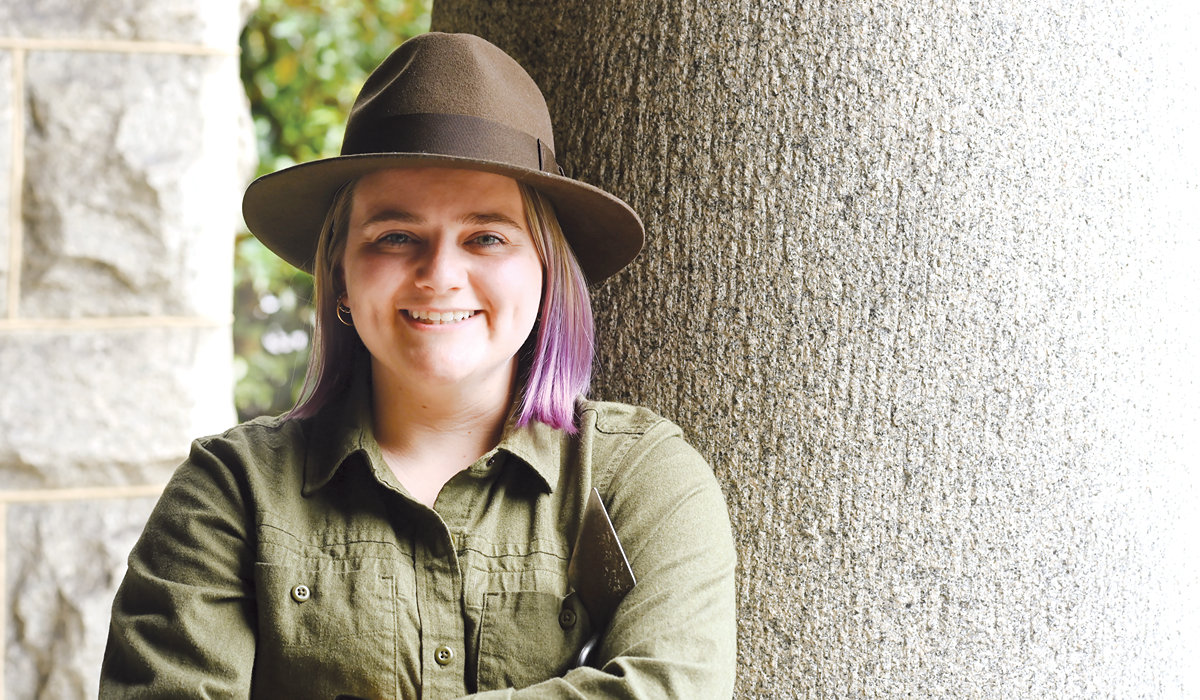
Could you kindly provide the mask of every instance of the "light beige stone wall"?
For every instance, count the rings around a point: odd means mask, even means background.
[[[247,120],[237,67],[237,37],[245,11],[237,0],[0,0],[0,582],[0,639],[4,642],[0,699],[95,697],[111,602],[128,554],[158,493],[194,437],[224,429],[235,421],[231,400],[231,259],[240,190],[248,164]]]
[[[1198,533],[1200,298],[1200,166],[1196,4],[1187,0],[911,0],[720,0],[436,0],[433,29],[476,32],[512,53],[544,88],[556,127],[557,159],[569,173],[625,196],[646,219],[649,245],[634,266],[598,290],[599,397],[645,404],[677,420],[717,472],[730,506],[739,549],[739,698],[1200,698]]]

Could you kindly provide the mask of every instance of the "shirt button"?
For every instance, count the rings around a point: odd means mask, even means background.
[[[311,596],[311,590],[305,585],[301,584],[296,586],[292,589],[291,594],[292,598],[297,602],[302,603],[308,600]]]
[[[447,646],[440,646],[435,651],[435,659],[438,664],[442,666],[447,666],[452,662],[455,654],[453,649]]]
[[[494,467],[498,460],[498,455],[494,455],[487,461],[486,465],[489,467]]]
[[[565,607],[561,612],[559,618],[560,626],[565,630],[572,628],[575,624],[577,620],[577,616],[574,610]]]

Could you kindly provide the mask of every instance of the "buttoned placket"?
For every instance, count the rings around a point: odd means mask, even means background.
[[[417,575],[417,605],[421,623],[422,699],[459,698],[468,693],[466,673],[467,665],[463,574],[458,555],[455,533],[458,524],[468,521],[472,507],[479,505],[467,490],[475,491],[480,488],[480,478],[485,482],[494,478],[497,469],[504,459],[502,454],[492,452],[480,459],[475,465],[451,479],[444,487],[430,516],[430,529],[414,543],[414,564]]]
[[[464,617],[462,609],[462,576],[449,528],[436,514],[436,532],[430,532],[415,543],[414,562],[417,573],[417,605],[421,623],[422,637],[421,649],[422,697],[427,699],[456,698],[466,694],[464,670],[465,654],[464,644],[465,638]]]

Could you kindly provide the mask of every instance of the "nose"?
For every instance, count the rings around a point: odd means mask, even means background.
[[[450,241],[443,238],[428,245],[421,256],[415,271],[415,281],[418,287],[437,293],[459,289],[464,285],[466,277],[466,262],[462,251]]]

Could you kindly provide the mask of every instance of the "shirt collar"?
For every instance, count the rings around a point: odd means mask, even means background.
[[[552,493],[559,484],[562,473],[562,469],[569,447],[570,436],[564,431],[553,428],[539,421],[533,420],[521,428],[516,427],[515,418],[511,418],[506,425],[503,436],[495,452],[506,452],[521,461],[541,477],[548,491]]]
[[[370,404],[369,373],[360,362],[353,371],[348,387],[328,401],[311,420],[307,430],[307,448],[304,483],[302,494],[306,497],[328,484],[341,465],[360,452],[372,468],[383,463],[382,455],[373,436]]]
[[[327,485],[341,466],[357,454],[361,454],[373,471],[387,470],[378,444],[373,435],[370,393],[370,374],[367,363],[360,363],[355,369],[348,387],[339,395],[331,399],[312,419],[306,432],[308,436],[303,494],[307,497]],[[523,427],[517,427],[513,417],[506,424],[500,443],[471,466],[471,470],[488,470],[495,461],[491,459],[499,453],[507,453],[538,475],[550,493],[558,486],[570,436],[539,421],[531,421]]]

